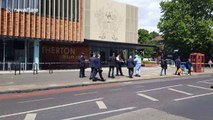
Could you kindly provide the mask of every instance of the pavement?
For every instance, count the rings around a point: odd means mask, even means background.
[[[79,77],[79,70],[76,69],[72,70],[53,70],[53,74],[50,74],[48,70],[40,70],[37,74],[33,74],[33,71],[21,71],[21,75],[17,74],[16,76],[14,71],[0,71],[0,94],[12,93],[27,92],[52,89],[64,88],[82,86],[113,83],[122,82],[126,82],[135,81],[142,80],[140,81],[146,80],[164,78],[166,78],[185,77],[189,75],[185,74],[184,74],[180,76],[174,75],[174,73],[176,69],[174,66],[168,66],[167,73],[167,75],[160,76],[160,70],[161,70],[160,66],[155,66],[157,67],[142,67],[141,77],[137,77],[129,78],[128,75],[128,71],[126,67],[123,67],[122,69],[124,76],[117,76],[113,79],[114,78],[109,78],[107,77],[108,73],[108,68],[103,68],[103,77],[107,80],[104,82],[100,81],[94,82],[90,80],[89,79],[90,72],[90,68],[86,68],[86,76],[88,77],[80,78]],[[213,75],[213,68],[205,68],[205,71],[201,73],[192,73],[192,76],[198,76],[202,75],[211,74]]]

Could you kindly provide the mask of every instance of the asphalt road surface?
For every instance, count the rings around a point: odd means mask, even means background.
[[[175,120],[213,120],[213,89],[209,88],[213,85],[213,75],[207,75],[203,76],[192,76],[172,78],[148,80],[129,82],[118,83],[99,85],[88,86],[71,88],[67,88],[26,93],[8,94],[0,95],[0,120],[79,120],[98,120],[102,119],[107,120]]]

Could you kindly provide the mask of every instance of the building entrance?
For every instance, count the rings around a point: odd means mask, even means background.
[[[29,62],[33,60],[30,60],[33,58],[33,54],[30,53],[33,53],[33,49],[30,49],[33,47],[30,41],[26,40],[10,39],[0,39],[0,70],[14,70],[16,64],[20,64],[22,66],[20,66],[22,70],[26,70],[28,67]]]

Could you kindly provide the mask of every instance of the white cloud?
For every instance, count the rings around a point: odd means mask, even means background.
[[[138,7],[139,9],[139,21],[138,26],[139,24],[138,28],[140,29],[141,28],[149,30],[150,32],[154,31],[159,32],[158,27],[157,29],[157,25],[160,19],[161,13],[160,7],[159,3],[163,0],[117,0],[117,1],[133,5]]]

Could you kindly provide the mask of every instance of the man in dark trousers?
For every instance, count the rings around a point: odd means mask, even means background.
[[[163,58],[162,56],[161,61],[161,71],[160,76],[162,76],[163,70],[165,75],[166,75],[167,65],[167,61],[164,56]]]
[[[112,56],[109,57],[109,68],[108,77],[111,78],[115,78],[114,75],[114,69],[116,65],[116,60],[115,53],[113,53]]]
[[[95,62],[96,56],[94,52],[91,58],[90,56],[89,62],[90,60],[90,65],[91,69],[90,78],[88,79],[92,79],[94,70],[95,70]]]
[[[191,75],[191,70],[192,64],[191,59],[188,59],[187,63],[186,61],[186,69],[188,69],[188,75],[192,76]]]
[[[127,59],[127,66],[129,73],[129,78],[133,78],[132,75],[133,77],[135,62],[134,64],[134,60],[130,54],[128,61]]]
[[[119,72],[121,76],[123,76],[122,69],[122,65],[124,62],[124,61],[121,56],[121,54],[119,54],[116,58],[116,76],[119,76]]]
[[[102,75],[102,70],[103,72],[102,68],[102,65],[100,57],[102,56],[100,55],[99,53],[96,57],[95,61],[94,59],[95,67],[93,74],[92,80],[95,81],[99,80],[104,81],[105,81],[105,80]],[[96,76],[98,72],[99,74],[100,79],[97,79]]]
[[[79,61],[80,72],[79,75],[80,78],[86,77],[85,74],[85,70],[86,64],[84,56],[84,53],[82,53],[80,58]]]
[[[178,70],[181,66],[181,62],[180,57],[179,55],[178,57],[175,61],[176,69],[177,67],[175,74],[176,76],[178,74],[179,76]]]

